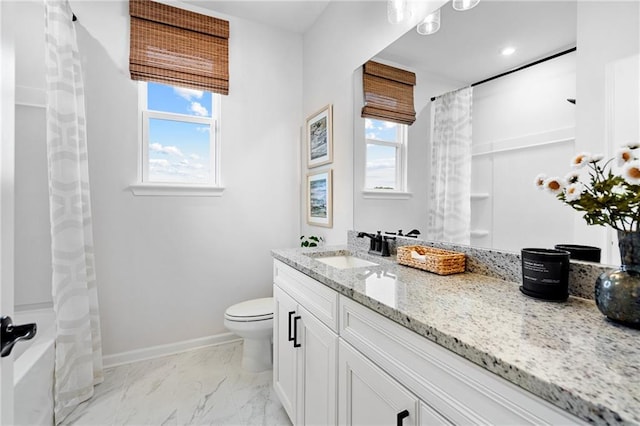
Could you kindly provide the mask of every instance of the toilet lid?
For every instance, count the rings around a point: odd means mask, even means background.
[[[272,296],[268,298],[263,298],[250,300],[233,305],[226,310],[225,315],[227,318],[246,321],[248,320],[255,321],[265,319],[269,319],[273,317],[274,303]]]

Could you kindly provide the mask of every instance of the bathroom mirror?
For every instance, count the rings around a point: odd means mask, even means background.
[[[371,59],[415,72],[417,81],[414,91],[417,120],[409,129],[407,165],[407,193],[388,196],[363,191],[366,159],[364,121],[359,115],[362,104],[361,69],[354,73],[354,229],[392,231],[418,228],[427,239],[431,160],[430,145],[432,97],[462,88],[577,46],[577,50],[482,84],[473,87],[472,127],[473,131],[471,194],[471,246],[517,252],[524,247],[552,247],[556,244],[583,244],[603,247],[603,263],[616,263],[613,232],[601,227],[588,227],[578,213],[532,185],[538,172],[563,177],[570,171],[570,160],[576,152],[585,151],[613,155],[621,143],[639,138],[637,118],[640,111],[638,97],[638,2],[582,1],[499,1],[483,0],[474,8],[464,12],[454,11],[449,3],[441,7],[441,29],[433,35],[420,35],[413,29]],[[617,84],[636,91],[621,98],[612,88]],[[510,56],[501,55],[501,49],[512,46],[517,50]],[[635,120],[624,118],[620,111],[635,112]],[[575,104],[567,100],[578,98]]]

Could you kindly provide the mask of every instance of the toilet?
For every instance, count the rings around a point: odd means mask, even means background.
[[[226,328],[244,339],[242,363],[243,370],[254,372],[261,372],[272,368],[272,346],[274,302],[273,297],[245,301],[231,306],[226,310],[224,324]]]

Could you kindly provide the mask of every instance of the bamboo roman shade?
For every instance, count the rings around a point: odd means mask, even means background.
[[[364,64],[363,75],[364,105],[361,117],[377,119],[411,125],[417,119],[414,107],[413,88],[416,83],[416,78],[414,73],[379,63],[371,61]]]
[[[129,5],[131,22],[130,29],[130,73],[133,80],[149,81],[224,94],[228,94],[229,82],[228,59],[229,22],[224,20],[192,12],[147,0],[130,0]]]

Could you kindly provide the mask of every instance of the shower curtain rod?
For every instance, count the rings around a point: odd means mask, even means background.
[[[577,47],[573,47],[568,49],[549,56],[521,66],[516,68],[496,75],[474,83],[469,86],[472,87],[494,80],[499,78],[516,72],[544,62],[558,57],[575,51],[577,50]],[[430,98],[432,102],[442,95],[441,95]]]

